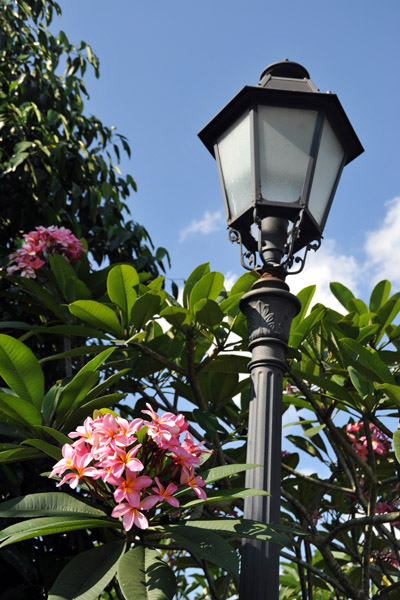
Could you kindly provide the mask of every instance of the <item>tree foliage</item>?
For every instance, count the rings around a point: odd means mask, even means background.
[[[79,238],[83,236],[89,244],[92,255],[99,265],[105,257],[112,262],[134,260],[136,268],[157,275],[169,256],[162,247],[154,252],[151,240],[145,228],[134,221],[123,219],[129,212],[126,201],[131,191],[136,191],[136,183],[130,175],[123,177],[118,166],[122,152],[131,153],[126,138],[105,125],[96,117],[84,113],[84,100],[88,95],[83,78],[87,69],[92,68],[99,77],[99,60],[85,41],[74,47],[62,30],[55,36],[49,29],[54,15],[62,13],[60,7],[54,0],[2,0],[0,19],[0,235],[4,242],[1,249],[3,264],[19,236],[39,225],[62,225],[70,229]]]
[[[162,279],[150,280],[129,265],[120,264],[107,271],[107,278],[86,280],[88,290],[95,281],[97,299],[78,294],[67,297],[71,289],[83,289],[75,273],[76,284],[65,286],[64,259],[52,261],[43,290],[53,298],[53,321],[44,326],[27,328],[23,323],[3,323],[5,333],[0,336],[0,369],[5,382],[0,399],[3,442],[0,459],[7,483],[3,492],[1,545],[9,563],[19,570],[18,593],[36,588],[38,599],[46,593],[70,599],[83,584],[90,598],[98,598],[105,589],[110,597],[188,598],[234,598],[237,592],[239,540],[255,536],[282,545],[281,598],[357,599],[395,597],[398,589],[398,466],[389,441],[398,415],[399,391],[396,379],[400,328],[393,323],[400,309],[400,295],[390,295],[390,284],[382,281],[373,291],[368,306],[340,284],[332,284],[332,290],[344,306],[343,314],[318,304],[307,314],[315,288],[307,288],[300,293],[304,311],[293,321],[283,413],[294,406],[299,434],[289,433],[286,444],[292,444],[282,457],[283,474],[281,526],[271,527],[241,519],[244,496],[258,492],[244,489],[243,476],[249,389],[246,325],[237,303],[257,277],[245,273],[229,292],[225,290],[223,276],[201,264],[187,279],[181,304],[163,290]],[[51,482],[39,477],[58,459],[67,433],[99,408],[112,408],[129,419],[139,416],[147,401],[158,410],[184,414],[196,439],[215,451],[204,466],[203,476],[208,484],[206,500],[186,498],[179,511],[166,507],[145,532],[134,528],[134,537],[125,534],[119,521],[110,517],[110,506],[90,502],[85,484],[77,491],[54,492]],[[23,342],[29,336],[87,336],[90,330],[91,345],[76,345],[67,351],[38,360]],[[57,362],[71,369],[72,375],[56,382],[44,382],[41,365]],[[35,481],[26,495],[27,482],[18,481],[19,467],[28,461]],[[106,557],[88,582],[87,560],[99,565],[102,554]],[[139,581],[132,574],[132,565],[141,565],[147,575]],[[37,310],[45,316],[47,303],[38,298]],[[18,561],[21,553],[31,566],[27,572]],[[71,568],[76,575],[74,590],[69,592]],[[135,544],[126,553],[124,539]],[[20,286],[27,282],[16,278]]]

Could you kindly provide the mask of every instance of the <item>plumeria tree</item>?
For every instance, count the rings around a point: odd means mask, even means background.
[[[390,283],[382,282],[373,290],[368,306],[337,282],[330,287],[343,306],[343,312],[312,304],[313,286],[300,293],[303,308],[292,326],[283,407],[298,415],[284,442],[281,525],[270,527],[241,519],[244,496],[263,492],[244,489],[245,451],[249,397],[247,326],[237,304],[258,276],[254,272],[243,275],[228,292],[222,275],[201,264],[187,279],[180,304],[163,289],[162,277],[154,280],[127,265],[112,266],[101,279],[80,270],[81,261],[54,255],[35,272],[41,278],[40,297],[29,291],[41,317],[37,326],[9,322],[0,338],[0,368],[4,383],[0,401],[3,441],[0,462],[6,480],[0,514],[4,519],[0,540],[3,561],[18,573],[7,590],[10,597],[89,598],[164,598],[220,600],[237,596],[240,548],[242,537],[257,537],[281,544],[281,597],[297,599],[395,598],[399,588],[398,467],[394,452],[400,395],[396,377],[400,328],[393,323],[400,309],[399,294],[390,295]],[[63,336],[68,330],[86,343],[38,360],[24,342],[35,336]],[[57,381],[44,380],[43,367],[58,362],[71,373]],[[28,494],[18,479],[19,468],[29,461],[32,480]],[[35,280],[13,274],[9,277],[24,290]],[[52,321],[46,317],[50,301],[53,313]]]
[[[54,0],[5,0],[1,3],[0,26],[0,165],[0,234],[2,241],[0,248],[0,264],[6,262],[22,231],[27,232],[34,226],[65,226],[79,238],[84,235],[90,245],[92,256],[99,265],[105,257],[110,261],[133,261],[138,270],[145,270],[155,275],[164,268],[168,255],[164,248],[154,249],[148,233],[144,227],[129,218],[128,197],[137,187],[131,175],[123,176],[118,166],[122,153],[130,154],[129,144],[125,137],[93,116],[85,114],[84,100],[88,98],[84,77],[89,68],[99,77],[99,60],[88,43],[82,41],[76,45],[70,42],[65,32],[57,30],[57,16],[61,14],[60,5]]]

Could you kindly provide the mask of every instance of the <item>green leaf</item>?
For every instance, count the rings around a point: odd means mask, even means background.
[[[42,401],[44,394],[44,378],[42,370],[38,361],[30,349],[18,340],[10,336],[4,334],[0,334],[0,371],[2,377],[13,391],[24,400],[31,403],[40,410]]]
[[[105,517],[106,515],[103,511],[94,507],[92,503],[86,503],[68,494],[61,492],[46,492],[17,497],[0,504],[0,517],[7,518],[13,518],[49,516],[66,516],[67,513],[74,515],[85,517]]]
[[[253,271],[242,274],[232,287],[229,293],[230,298],[231,297],[239,293],[243,294],[244,293],[250,290],[252,286],[260,277],[259,273],[255,271]]]
[[[323,463],[323,458],[321,454],[317,448],[309,440],[299,436],[292,435],[288,435],[287,438],[290,441],[298,448],[309,454],[314,457],[317,457]]]
[[[24,425],[31,427],[42,424],[42,419],[40,411],[37,407],[20,397],[10,394],[4,392],[0,392],[0,410],[18,422],[19,420],[23,426]]]
[[[217,431],[219,426],[218,418],[212,413],[206,410],[195,408],[192,413],[194,419],[205,431],[209,438],[212,438]]]
[[[398,462],[400,463],[400,430],[396,430],[393,435],[393,443],[395,455]]]
[[[288,531],[288,529],[279,525],[268,525],[255,521],[247,519],[221,519],[210,520],[206,519],[198,520],[189,520],[185,521],[185,527],[189,528],[193,527],[201,529],[205,529],[236,536],[274,542],[287,546],[291,546],[291,542],[288,537],[279,531]]]
[[[91,300],[79,300],[69,305],[69,309],[72,314],[82,320],[89,323],[93,326],[119,337],[122,333],[121,329],[121,325],[116,314],[112,308],[99,302]]]
[[[125,542],[119,541],[96,546],[79,554],[73,558],[61,572],[55,581],[49,593],[48,600],[96,600],[105,588],[113,578],[117,570],[118,564],[125,550]]]
[[[70,438],[59,431],[58,430],[48,426],[43,426],[43,425],[36,428],[44,431],[55,439],[62,446],[65,444],[71,444],[71,438]]]
[[[251,357],[240,355],[234,355],[224,354],[217,357],[206,365],[202,370],[202,372],[209,372],[232,373],[248,373],[248,365]]]
[[[122,393],[114,393],[94,399],[71,411],[67,419],[63,424],[61,428],[64,431],[68,432],[84,420],[87,416],[91,416],[94,410],[105,408],[110,408],[116,406],[120,401],[126,397],[126,394]]]
[[[390,281],[384,280],[378,283],[374,288],[371,294],[370,298],[369,307],[371,312],[376,313],[382,305],[386,303],[386,302],[389,297],[391,286]]]
[[[243,293],[236,293],[238,294],[231,295],[220,303],[219,306],[223,313],[228,314],[232,313],[232,311],[235,315],[236,313],[239,309],[238,307],[241,297],[242,299]]]
[[[302,371],[300,369],[292,368],[293,373],[298,376],[298,377],[316,385],[322,393],[327,392],[331,395],[340,400],[342,400],[352,405],[352,399],[350,393],[346,390],[344,386],[337,383],[328,377],[320,377],[308,372]]]
[[[371,374],[375,375],[375,379],[380,383],[385,383],[394,384],[395,382],[393,376],[388,368],[385,364],[379,357],[378,353],[372,350],[369,350],[364,347],[355,340],[348,338],[340,340],[341,346],[349,350],[349,357],[350,363],[356,370],[361,372],[367,379],[371,380]]]
[[[376,344],[380,341],[383,336],[385,332],[387,327],[392,324],[400,309],[400,300],[394,296],[383,305],[379,308],[377,312],[376,317],[381,326],[379,331],[376,336]]]
[[[55,315],[63,322],[65,322],[65,318],[64,314],[60,305],[53,295],[49,293],[46,289],[35,281],[21,276],[18,280],[18,284],[26,289],[32,293],[34,297],[41,300],[43,305],[48,309]]]
[[[152,319],[155,315],[159,313],[166,296],[165,292],[156,290],[150,290],[137,300],[132,309],[131,318],[134,325],[138,330],[142,329],[150,319]]]
[[[78,409],[85,400],[88,393],[97,383],[99,378],[99,373],[97,372],[86,371],[86,372],[77,374],[65,387],[60,394],[60,398],[57,406],[56,417],[57,423],[60,424],[65,418],[68,413],[74,409]]]
[[[395,402],[397,408],[400,409],[400,386],[392,384],[388,384],[384,383],[386,384],[375,385],[376,389],[381,390],[383,390],[391,400]]]
[[[330,285],[330,289],[339,302],[347,309],[347,305],[350,299],[355,298],[353,294],[347,287],[342,284],[338,282],[332,282]]]
[[[347,306],[347,310],[350,312],[354,312],[359,314],[360,315],[364,315],[368,312],[368,308],[366,304],[360,299],[356,298],[353,298],[348,301]]]
[[[179,329],[184,328],[191,324],[192,318],[191,314],[188,310],[181,307],[173,306],[169,306],[160,311],[160,316],[166,319],[170,324]]]
[[[92,346],[85,346],[72,349],[68,351],[57,354],[52,355],[45,358],[41,359],[41,363],[68,357],[83,356],[94,354],[97,355],[111,347],[110,346],[100,345],[96,345]],[[94,330],[85,330],[93,332],[87,335],[87,337],[91,337],[98,333]],[[74,335],[73,333],[70,335]]]
[[[319,432],[325,428],[325,424],[321,424],[316,426],[315,426],[308,429],[304,431],[304,436],[309,438],[314,436],[319,433]]]
[[[79,372],[81,374],[88,371],[96,371],[107,359],[116,349],[116,346],[106,348],[106,349],[101,352],[87,363]]]
[[[231,465],[226,465],[212,468],[205,471],[200,474],[205,483],[208,484],[219,480],[253,468],[259,467],[262,465],[250,464],[229,464]]]
[[[222,537],[210,530],[205,530],[204,528],[186,527],[184,524],[164,526],[165,533],[170,535],[177,543],[201,560],[206,560],[221,567],[230,573],[233,577],[238,578],[239,570],[239,560],[234,548],[229,545]]]
[[[207,298],[211,300],[216,300],[223,288],[224,281],[224,277],[221,273],[215,272],[210,272],[203,276],[194,286],[191,292],[189,304],[190,304],[190,308],[194,313],[194,308],[197,302],[204,298]]]
[[[17,448],[8,449],[0,451],[0,463],[4,463],[17,462],[36,459],[39,458],[43,458],[42,454],[30,448],[16,447]]]
[[[205,500],[197,499],[187,502],[183,505],[181,505],[181,509],[185,509],[191,507],[201,504],[210,503],[215,503],[223,501],[231,500],[255,496],[269,496],[270,494],[263,490],[251,488],[231,488],[224,490],[217,490],[207,491],[207,499]]]
[[[208,299],[210,298],[203,298],[195,304],[193,309],[198,322],[208,327],[212,328],[220,324],[224,317],[224,315],[218,304],[213,300]]]
[[[204,275],[210,271],[209,263],[204,263],[195,268],[186,281],[183,292],[183,303],[185,308],[189,310],[189,301],[192,290],[194,286]]]
[[[107,280],[107,290],[110,300],[120,307],[124,315],[126,325],[128,325],[130,318],[132,308],[135,303],[138,295],[133,287],[139,284],[139,277],[135,267],[128,265],[117,265],[109,272]]]
[[[55,255],[49,257],[51,269],[55,276],[59,288],[64,298],[70,303],[76,300],[76,285],[77,275],[70,263],[61,255]]]
[[[372,382],[356,370],[353,366],[349,366],[348,371],[352,382],[355,388],[361,397],[364,398],[374,392],[374,387]]]
[[[35,333],[42,333],[50,335],[54,335],[55,334],[77,336],[88,338],[96,338],[108,340],[109,336],[99,331],[100,330],[77,325],[58,325],[60,326],[46,327],[35,327],[34,329]],[[60,353],[60,355],[54,355],[41,360],[44,361],[55,359],[59,356],[72,356],[86,354],[82,349],[74,349],[70,351],[70,354],[64,353]],[[87,354],[92,353],[90,350],[94,346],[86,346]]]
[[[140,546],[136,546],[123,555],[118,564],[117,578],[123,594],[126,600],[172,600],[176,592],[176,582],[174,574],[168,565],[162,561],[159,554],[156,550]]]
[[[110,527],[120,529],[120,524],[115,519],[95,518],[67,515],[69,516],[45,517],[32,519],[27,521],[23,521],[5,528],[0,531],[0,547],[2,547],[19,541],[52,534],[61,533],[83,529],[103,527]]]
[[[91,401],[91,400],[96,398],[105,390],[111,387],[115,383],[122,377],[132,370],[127,368],[114,373],[109,377],[102,381],[88,393],[86,398],[87,402]]]
[[[292,321],[292,331],[296,330],[299,325],[303,320],[307,312],[311,302],[316,290],[316,285],[311,285],[301,290],[297,295],[297,296],[301,303],[301,307],[300,311]]]
[[[58,461],[62,459],[62,453],[59,447],[39,439],[29,439],[20,443],[22,444],[26,444],[40,450],[44,453]]]
[[[315,309],[295,327],[292,326],[290,335],[289,344],[290,348],[298,349],[301,344],[307,337],[316,324],[320,322],[323,318],[326,313],[326,307],[320,307]]]

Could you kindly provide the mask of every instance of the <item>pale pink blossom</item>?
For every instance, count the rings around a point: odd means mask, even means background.
[[[137,477],[136,474],[128,470],[125,479],[123,477],[114,493],[114,498],[116,502],[122,502],[123,500],[127,500],[129,504],[135,506],[139,504],[140,498],[139,491],[151,485],[153,481],[149,476],[143,476]]]
[[[21,247],[16,252],[9,255],[10,260],[14,262],[7,269],[8,276],[18,271],[22,277],[32,278],[36,278],[36,271],[46,264],[46,260],[50,255],[60,254],[68,261],[76,259],[81,257],[82,253],[86,251],[79,240],[72,234],[70,230],[63,227],[51,226],[47,228],[40,226],[35,230],[23,235],[24,241]]]
[[[182,470],[180,481],[181,484],[191,487],[196,494],[199,498],[205,500],[207,497],[205,491],[201,488],[206,484],[200,476],[195,477],[193,469],[186,469],[185,466]]]
[[[174,495],[180,485],[191,487],[199,498],[206,499],[203,479],[194,475],[194,467],[201,462],[201,455],[205,452],[201,447],[204,442],[195,443],[192,436],[187,432],[183,444],[178,437],[188,430],[183,415],[174,416],[171,412],[160,416],[147,404],[149,410],[143,411],[151,416],[151,421],[140,419],[129,420],[109,413],[103,414],[94,419],[89,417],[68,436],[74,441],[63,446],[63,458],[57,462],[52,471],[50,476],[63,476],[58,486],[68,483],[73,490],[84,480],[88,487],[89,492],[98,498],[103,498],[111,504],[116,503],[111,516],[123,518],[123,526],[128,532],[134,525],[144,530],[149,525],[146,512],[160,504],[166,502],[175,508],[179,507],[179,501]]]
[[[179,507],[179,500],[171,495],[176,492],[178,488],[174,483],[170,483],[166,488],[161,484],[158,477],[155,477],[155,481],[157,486],[152,488],[155,493],[158,502],[166,501],[166,502],[175,507]]]
[[[138,444],[132,448],[127,452],[121,448],[116,446],[114,448],[114,454],[103,461],[103,467],[111,467],[113,476],[118,477],[122,476],[125,469],[135,472],[142,471],[144,467],[143,463],[138,459],[134,458],[142,444]]]
[[[97,468],[85,466],[88,464],[88,454],[81,454],[76,457],[74,461],[74,468],[77,472],[71,472],[64,476],[62,480],[57,484],[57,488],[58,487],[67,482],[68,482],[71,488],[74,489],[78,486],[79,482],[85,477],[97,477]]]
[[[112,511],[111,516],[116,517],[123,517],[123,526],[126,531],[129,531],[132,527],[134,525],[141,529],[146,529],[149,525],[148,521],[145,515],[139,511],[151,508],[155,505],[154,504],[151,497],[147,497],[135,506],[125,502],[117,505]]]

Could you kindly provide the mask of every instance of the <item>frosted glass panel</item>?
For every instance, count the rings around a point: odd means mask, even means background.
[[[326,207],[328,203],[343,159],[344,151],[332,128],[327,119],[325,119],[317,161],[309,201],[309,208],[311,213],[318,223],[321,224],[323,219]]]
[[[231,217],[234,217],[248,206],[251,201],[251,177],[250,144],[250,118],[249,113],[247,113],[237,121],[219,138],[217,142],[223,179],[222,185],[224,186],[230,209]]]
[[[310,152],[317,116],[317,111],[275,107],[271,106],[259,106],[260,172],[262,197],[266,200],[276,202],[288,202],[293,203],[298,201],[301,195],[309,161]]]

